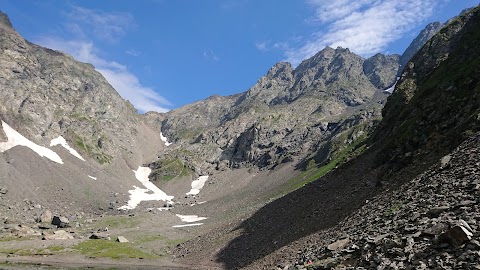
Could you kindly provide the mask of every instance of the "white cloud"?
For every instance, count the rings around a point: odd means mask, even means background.
[[[255,43],[255,45],[256,49],[262,52],[265,52],[269,50],[267,42],[263,41],[264,42],[259,42]]]
[[[315,8],[315,16],[314,21],[325,30],[313,33],[309,39],[303,41],[303,45],[295,47],[288,45],[283,45],[286,60],[297,66],[304,59],[312,56],[326,46],[335,48],[339,46],[347,48],[356,53],[365,56],[369,56],[375,53],[382,52],[388,45],[396,40],[429,17],[441,0],[406,0],[402,1],[394,0],[359,0],[355,1],[341,0],[336,1],[326,0],[305,0],[308,4]]]
[[[134,49],[131,49],[124,52],[127,54],[135,57],[142,55],[140,54],[142,53]]]
[[[219,57],[211,50],[204,50],[203,53],[203,57],[208,60],[218,62],[216,61],[220,61],[220,57]]]
[[[95,47],[93,43],[80,40],[65,40],[57,38],[44,37],[34,41],[43,46],[71,54],[76,60],[93,64],[95,67],[116,90],[124,98],[128,100],[141,112],[153,111],[164,112],[169,111],[163,106],[170,106],[171,103],[152,89],[142,85],[137,77],[129,71],[127,67],[115,61],[111,61],[103,58],[99,55],[100,52]]]
[[[77,36],[83,36],[81,37],[89,36],[89,33],[85,33],[91,31],[96,38],[107,41],[115,41],[124,36],[127,30],[134,25],[134,19],[132,15],[128,13],[116,12],[107,12],[89,9],[77,6],[73,6],[71,11],[67,15],[67,19],[70,21],[64,26]],[[82,27],[86,25],[88,27]]]

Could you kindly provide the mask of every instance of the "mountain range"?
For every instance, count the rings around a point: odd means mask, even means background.
[[[168,112],[138,114],[134,107],[117,93],[91,64],[78,62],[67,54],[29,43],[15,31],[7,16],[0,12],[0,172],[0,215],[5,225],[0,231],[0,241],[8,243],[0,251],[13,269],[20,261],[70,264],[65,258],[73,255],[86,266],[92,263],[87,257],[107,258],[96,266],[113,263],[109,259],[127,259],[113,262],[127,269],[132,266],[156,269],[159,265],[183,268],[213,268],[312,269],[435,267],[478,267],[480,246],[478,242],[478,163],[479,95],[480,23],[478,6],[446,22],[429,24],[401,56],[377,54],[365,59],[346,48],[327,47],[295,68],[284,62],[277,63],[247,91],[231,96],[213,96]],[[466,233],[462,241],[449,234],[457,226]],[[103,239],[116,236],[124,236],[132,241],[125,244]],[[436,188],[438,197],[427,199],[424,195],[430,192],[426,187]],[[467,255],[454,258],[461,250]]]

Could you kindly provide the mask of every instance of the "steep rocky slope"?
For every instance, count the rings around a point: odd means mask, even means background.
[[[142,119],[130,103],[123,100],[101,75],[96,71],[92,65],[78,62],[68,55],[32,44],[25,40],[13,29],[8,17],[4,14],[0,13],[0,83],[1,91],[0,118],[14,127],[24,135],[39,142],[45,143],[60,135],[64,136],[68,141],[77,146],[82,153],[94,159],[101,164],[110,162],[112,158],[133,155],[137,157],[144,155],[139,150],[145,151],[135,141],[135,137],[144,135],[142,128]],[[152,144],[156,141],[160,144],[159,138],[152,138]]]
[[[204,264],[232,269],[244,268],[261,269],[333,269],[381,268],[386,269],[423,269],[439,267],[450,269],[464,268],[469,269],[478,268],[478,226],[479,222],[478,195],[478,130],[480,110],[479,101],[480,88],[479,81],[480,8],[478,7],[452,20],[419,51],[408,64],[393,95],[389,97],[383,113],[384,117],[371,138],[366,151],[318,180],[266,205],[244,220],[218,229],[178,247],[175,254],[184,260],[204,258]]]
[[[384,145],[383,155],[378,156],[378,164],[390,164],[389,169],[394,171],[409,164],[432,163],[441,156],[451,151],[463,140],[480,128],[478,119],[480,99],[479,92],[479,37],[478,12],[468,12],[450,21],[448,25],[426,43],[407,65],[393,93],[390,97],[382,113],[384,118],[381,124],[374,134],[372,141],[381,141]]]
[[[159,135],[159,127],[152,124],[148,117],[138,114],[130,103],[121,98],[118,94],[92,65],[76,61],[69,55],[32,44],[21,37],[13,28],[7,16],[0,12],[0,119],[2,123],[0,134],[0,142],[3,146],[0,155],[0,187],[8,190],[2,204],[12,217],[31,218],[31,213],[20,211],[24,200],[34,201],[44,207],[70,213],[84,209],[91,211],[119,207],[128,197],[128,188],[137,182],[132,170],[145,163],[154,159],[164,146]],[[8,147],[9,143],[19,143],[20,139],[8,138],[4,131],[7,125],[33,144],[44,147],[42,151],[54,151],[63,164],[57,164],[25,147]],[[64,145],[71,147],[82,159],[75,157],[68,152],[66,148],[54,143],[53,139],[61,140],[60,135],[65,139]],[[65,205],[76,205],[67,210]],[[118,193],[117,199],[111,196]]]
[[[428,41],[442,28],[446,25],[440,22],[434,22],[427,25],[412,42],[407,48],[400,58],[400,73],[404,69],[406,65],[410,60],[424,45]]]

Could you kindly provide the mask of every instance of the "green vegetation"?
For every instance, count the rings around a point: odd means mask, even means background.
[[[403,205],[401,203],[397,203],[391,206],[391,207],[387,209],[384,215],[387,216],[392,216],[396,214],[402,207]]]
[[[98,227],[104,227],[120,229],[125,229],[134,228],[139,224],[139,220],[128,216],[108,216],[102,218],[95,222],[95,226]]]
[[[85,138],[81,136],[74,133],[73,134],[74,142],[75,144],[78,148],[89,156],[95,159],[98,163],[102,164],[109,163],[112,159],[113,157],[103,152],[98,146],[98,140],[96,142],[92,142]],[[103,136],[98,139],[106,140],[108,140],[109,139],[104,136]]]
[[[1,253],[8,254],[13,254],[23,256],[44,255],[52,255],[61,253],[66,251],[64,246],[49,246],[51,247],[43,248],[37,248],[39,249],[33,248],[28,248],[10,249],[0,250]]]
[[[166,182],[178,177],[188,176],[192,174],[192,170],[185,165],[180,159],[176,158],[167,158],[156,161],[157,168],[153,169],[151,176],[156,181],[161,181]]]
[[[158,258],[160,256],[144,252],[140,250],[131,243],[120,243],[115,241],[109,240],[86,240],[73,247],[74,250],[78,250],[81,254],[92,257],[102,257],[115,259],[128,258],[136,258],[153,259]]]
[[[366,149],[365,140],[365,136],[362,136],[353,143],[349,145],[344,149],[339,151],[333,159],[325,165],[321,166],[317,166],[313,158],[308,163],[306,170],[297,176],[291,179],[288,184],[284,190],[285,194],[289,193],[300,188],[309,183],[317,180],[332,170],[339,165],[362,153]]]

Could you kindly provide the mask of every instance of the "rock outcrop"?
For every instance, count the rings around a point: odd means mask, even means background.
[[[83,63],[77,61],[67,54],[38,46],[23,39],[13,28],[6,14],[0,13],[0,101],[0,118],[28,138],[38,143],[47,144],[53,139],[61,135],[83,155],[94,159],[101,164],[110,162],[114,157],[126,156],[130,150],[137,155],[142,155],[134,140],[142,131],[139,126],[143,119],[129,102],[124,100],[96,70],[91,64]]]
[[[186,165],[200,174],[224,169],[255,166],[261,169],[272,168],[283,162],[307,160],[315,156],[315,161],[319,164],[328,160],[334,152],[344,148],[369,132],[379,117],[379,111],[385,98],[382,90],[395,82],[399,59],[399,55],[384,55],[378,54],[366,60],[344,48],[334,49],[327,47],[311,58],[304,61],[295,69],[288,63],[277,63],[254,86],[244,93],[227,97],[216,96],[188,105],[165,114],[162,123],[162,132],[173,144],[167,150],[166,155],[180,159]]]

